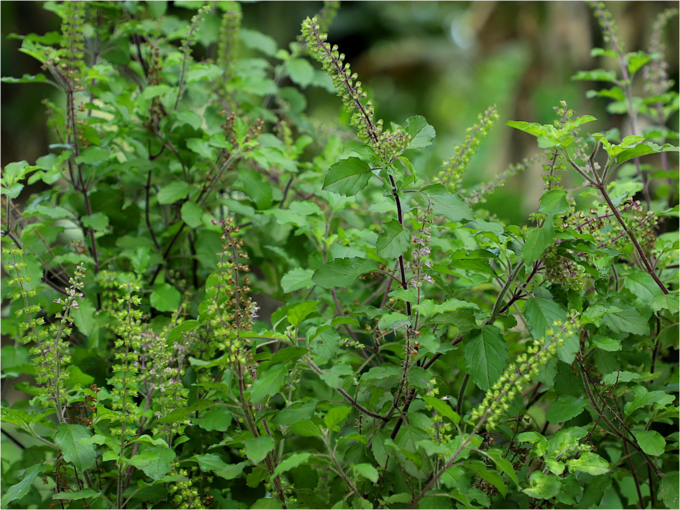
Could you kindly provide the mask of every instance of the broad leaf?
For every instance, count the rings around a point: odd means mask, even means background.
[[[457,222],[474,219],[474,212],[460,195],[448,191],[445,187],[440,184],[435,184],[421,188],[420,192],[428,197],[432,201],[434,205],[433,209],[435,214],[444,216],[451,221]]]
[[[262,436],[252,439],[244,441],[245,449],[245,453],[248,458],[254,464],[258,464],[265,459],[268,453],[272,451],[275,447],[275,442],[273,438],[267,435],[260,435]]]
[[[473,382],[481,389],[486,391],[497,381],[504,370],[508,354],[507,344],[496,327],[487,325],[482,328],[479,332],[464,340],[464,347],[465,363]]]
[[[352,157],[347,159],[339,161],[330,167],[325,177],[322,189],[336,193],[345,196],[353,196],[366,187],[372,174],[371,167],[364,161],[356,157]]]
[[[82,444],[80,440],[88,439],[92,436],[91,432],[84,426],[75,424],[60,424],[54,439],[54,443],[61,449],[64,461],[73,463],[80,473],[95,466],[96,454],[95,447],[91,444]]]
[[[314,283],[325,289],[330,289],[334,287],[346,288],[351,286],[358,277],[375,270],[376,266],[372,261],[356,257],[351,258],[339,258],[328,262],[319,267],[314,273],[312,280]]]
[[[379,234],[376,246],[377,254],[382,257],[389,259],[393,259],[403,254],[409,248],[411,241],[411,236],[408,230],[404,229],[399,222],[395,220],[391,220],[384,225],[384,230]]]

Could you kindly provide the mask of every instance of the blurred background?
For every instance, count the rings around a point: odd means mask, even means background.
[[[411,115],[424,115],[437,131],[436,146],[421,154],[417,163],[434,175],[442,161],[452,156],[454,144],[463,142],[466,128],[476,123],[478,114],[495,103],[501,117],[471,164],[464,185],[487,180],[513,163],[538,152],[534,138],[504,126],[506,120],[523,120],[546,123],[554,120],[553,107],[565,99],[578,115],[592,114],[599,119],[592,130],[619,128],[623,135],[629,134],[625,116],[606,113],[606,98],[586,99],[587,90],[602,88],[602,83],[571,81],[574,72],[601,67],[616,69],[614,60],[590,57],[591,48],[604,46],[602,33],[587,4],[578,2],[343,2],[329,32],[329,41],[338,45],[377,103],[376,117],[402,124]],[[26,159],[29,163],[47,153],[50,140],[41,98],[58,96],[59,92],[47,85],[2,85],[2,165]],[[1,76],[17,76],[40,73],[38,62],[17,51],[21,41],[6,39],[9,33],[43,33],[59,30],[59,20],[53,13],[43,10],[40,2],[0,2],[2,41]],[[319,11],[322,2],[264,2],[243,4],[243,27],[256,29],[274,38],[283,49],[298,35],[302,19]],[[536,207],[542,187],[540,161],[491,195],[485,207],[505,220],[522,223]],[[626,51],[647,50],[655,17],[668,7],[678,7],[678,2],[608,2]],[[310,86],[305,92],[309,103],[308,114],[324,121],[336,121],[341,100],[322,89]],[[672,18],[663,34],[670,77],[678,86],[678,17]],[[187,20],[194,12],[171,4],[167,12]],[[641,72],[636,86],[641,94],[643,82]],[[677,115],[672,121],[677,130]]]

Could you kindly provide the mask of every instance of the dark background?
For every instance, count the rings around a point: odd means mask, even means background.
[[[422,114],[437,130],[437,145],[420,156],[431,173],[453,153],[453,145],[463,141],[466,128],[475,122],[478,114],[494,103],[498,106],[500,118],[479,153],[471,162],[466,184],[490,179],[496,173],[538,150],[534,138],[504,126],[506,120],[553,121],[553,107],[563,98],[578,115],[592,114],[599,119],[593,130],[619,127],[624,135],[629,134],[625,116],[606,113],[606,99],[586,99],[586,90],[602,87],[602,83],[570,81],[576,71],[601,67],[616,69],[614,60],[590,57],[590,49],[603,46],[601,31],[587,4],[580,2],[488,2],[344,2],[330,29],[329,40],[338,45],[377,103],[376,117],[401,123],[409,116]],[[23,160],[31,162],[48,152],[50,137],[41,100],[46,96],[58,101],[60,93],[48,85],[36,84],[14,85],[2,84],[2,164]],[[21,41],[6,39],[9,33],[38,33],[59,30],[59,18],[42,8],[42,2],[5,2],[1,2],[1,76],[18,76],[42,72],[37,61],[18,51]],[[276,39],[280,47],[286,48],[299,32],[302,19],[319,11],[321,2],[265,2],[243,4],[243,27],[256,29]],[[535,209],[543,184],[538,163],[492,195],[486,207],[508,221],[521,222]],[[678,2],[608,2],[626,52],[647,48],[656,14]],[[306,89],[309,115],[331,123],[337,119],[341,100],[316,87]],[[671,20],[664,33],[670,78],[678,82],[678,17]],[[189,20],[195,11],[169,5],[168,13]],[[641,71],[636,86],[641,94]],[[204,48],[194,50],[200,55]]]

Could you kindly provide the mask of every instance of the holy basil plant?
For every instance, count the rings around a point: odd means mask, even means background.
[[[658,35],[674,10],[658,18],[649,52],[624,53],[605,5],[592,4],[609,48],[593,50],[593,57],[613,59],[608,68],[580,73],[574,79],[601,81],[609,87],[588,95],[610,99],[610,112],[629,116],[631,133],[621,139],[617,131],[585,132],[594,116],[575,116],[563,101],[554,124],[508,121],[507,125],[535,137],[544,153],[544,190],[528,226],[507,224],[483,209],[483,197],[520,169],[516,165],[491,182],[463,191],[462,173],[500,114],[490,106],[441,170],[426,169],[417,155],[435,142],[435,129],[420,115],[386,126],[341,52],[325,35],[339,5],[328,1],[317,16],[302,21],[302,35],[283,49],[269,35],[241,27],[241,6],[235,2],[175,2],[171,11],[167,2],[46,2],[44,6],[62,19],[60,32],[22,36],[21,51],[40,61],[45,74],[2,79],[5,84],[48,83],[59,89],[57,99],[44,101],[55,142],[46,156],[7,165],[2,171],[2,378],[2,507],[11,508],[515,508],[678,507],[678,372],[677,93],[666,75]],[[341,97],[345,124],[331,125],[306,115],[305,90],[317,87]],[[645,79],[645,97],[634,96],[633,79]],[[561,182],[568,172],[580,182],[573,190]],[[180,9],[196,11],[183,22]]]

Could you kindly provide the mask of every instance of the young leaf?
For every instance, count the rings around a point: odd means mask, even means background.
[[[275,395],[279,390],[288,371],[285,365],[276,365],[269,368],[263,376],[254,381],[251,390],[251,398],[254,404],[258,404],[266,397]]]
[[[297,453],[279,463],[279,464],[272,475],[272,479],[273,478],[300,465],[304,463],[308,460],[311,455],[310,453]]]
[[[295,327],[296,327],[309,315],[316,311],[319,303],[318,301],[305,301],[300,303],[296,303],[292,308],[288,309],[287,316],[289,322]]]
[[[572,472],[581,471],[589,474],[595,476],[601,475],[607,473],[609,470],[609,465],[603,458],[596,454],[591,452],[583,452],[578,459],[571,459],[567,461],[568,468]]]
[[[428,147],[433,141],[436,135],[435,129],[427,123],[426,119],[422,116],[416,116],[408,118],[407,125],[406,132],[410,135],[411,139],[410,143],[407,149],[415,149]]]
[[[334,430],[336,426],[343,422],[351,412],[351,407],[344,406],[342,407],[336,407],[332,409],[328,412],[324,418],[324,422],[327,428],[332,431]]]
[[[162,312],[174,312],[179,308],[181,297],[179,291],[169,284],[165,283],[164,284],[156,285],[150,297],[151,306]]]
[[[556,496],[560,490],[561,484],[560,479],[553,475],[546,475],[541,471],[534,471],[529,478],[530,486],[522,491],[534,499],[550,499]]]
[[[371,167],[364,161],[356,157],[352,157],[347,159],[339,161],[330,167],[325,177],[322,189],[336,193],[345,196],[353,196],[366,187],[372,175]]]

